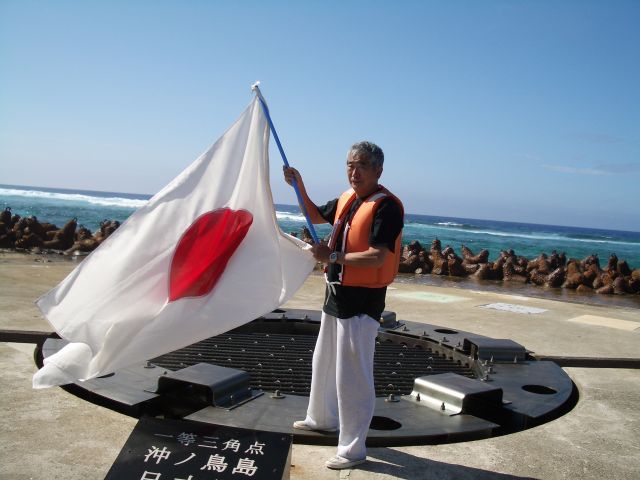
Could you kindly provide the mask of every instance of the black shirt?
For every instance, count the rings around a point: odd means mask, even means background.
[[[339,318],[349,318],[361,314],[366,314],[379,321],[385,306],[386,287],[376,288],[345,286],[333,283],[327,286],[323,311],[329,315]],[[385,198],[380,203],[375,211],[369,241],[370,246],[385,246],[393,253],[395,249],[395,242],[403,227],[403,215],[400,207],[392,198]],[[319,214],[329,223],[333,225],[337,208],[338,199],[334,199],[326,204],[318,207]],[[342,268],[341,264],[329,264],[326,274],[329,282],[336,282]],[[345,222],[350,221],[357,209],[362,203],[362,199],[356,198],[349,210]],[[335,251],[341,251],[342,237],[341,231],[336,243]]]

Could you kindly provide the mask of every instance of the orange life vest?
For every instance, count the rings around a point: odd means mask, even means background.
[[[403,215],[404,213],[403,206],[400,200],[384,187],[380,185],[380,189],[365,199],[357,209],[352,218],[344,227],[341,246],[337,246],[336,250],[346,252],[344,253],[366,251],[369,247],[369,240],[375,212],[381,202],[387,198],[392,198],[400,207]],[[377,268],[373,267],[361,267],[342,265],[341,279],[340,284],[346,286],[359,286],[373,288],[378,288],[386,286],[392,283],[397,272],[401,256],[401,232],[395,240],[394,252],[390,252],[386,257],[383,265]],[[351,189],[342,194],[338,201],[332,236],[329,245],[335,247],[335,237],[340,230],[351,205],[356,198],[355,190]]]

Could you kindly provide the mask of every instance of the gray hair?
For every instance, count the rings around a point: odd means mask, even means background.
[[[362,141],[356,143],[351,146],[348,152],[347,159],[351,156],[355,157],[358,156],[362,156],[368,159],[371,165],[375,167],[382,167],[384,162],[384,154],[381,148],[372,142],[366,141]]]

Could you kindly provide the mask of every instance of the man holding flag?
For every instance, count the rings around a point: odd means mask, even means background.
[[[375,345],[380,319],[385,306],[386,288],[394,279],[401,254],[401,233],[403,226],[403,207],[401,201],[378,182],[383,170],[384,155],[380,147],[370,142],[358,142],[351,147],[347,156],[347,178],[351,187],[338,198],[318,207],[309,197],[297,169],[285,167],[284,172],[286,183],[296,182],[309,217],[313,223],[331,223],[333,228],[328,244],[315,244],[312,248],[313,258],[326,264],[325,273],[327,284],[320,330],[313,356],[311,393],[306,419],[294,422],[294,428],[308,430],[339,431],[337,455],[327,461],[326,466],[332,469],[344,469],[363,463],[366,459],[366,437],[374,411],[375,395],[373,364]]]

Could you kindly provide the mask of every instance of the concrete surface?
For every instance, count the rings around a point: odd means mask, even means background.
[[[369,461],[358,468],[339,472],[326,469],[323,462],[334,454],[333,447],[293,445],[291,479],[501,479],[524,478],[553,479],[640,479],[640,370],[566,368],[580,392],[580,400],[572,411],[550,423],[511,435],[457,444],[369,449]],[[640,357],[640,310],[628,307],[586,305],[469,289],[395,283],[388,296],[387,309],[396,311],[399,319],[435,324],[498,338],[510,338],[541,355],[632,358]],[[0,479],[100,479],[104,477],[137,421],[81,400],[60,389],[31,390],[31,377],[36,369],[32,358],[33,344],[0,343],[0,403],[3,412],[0,421]],[[0,329],[51,330],[32,302],[63,278],[76,264],[64,261],[49,262],[39,257],[0,253]],[[319,309],[322,302],[323,279],[313,275],[286,307]],[[478,308],[489,303],[506,303],[546,310],[537,314],[524,314]],[[594,325],[569,321],[584,315],[623,321],[627,329],[615,328],[616,321]]]

